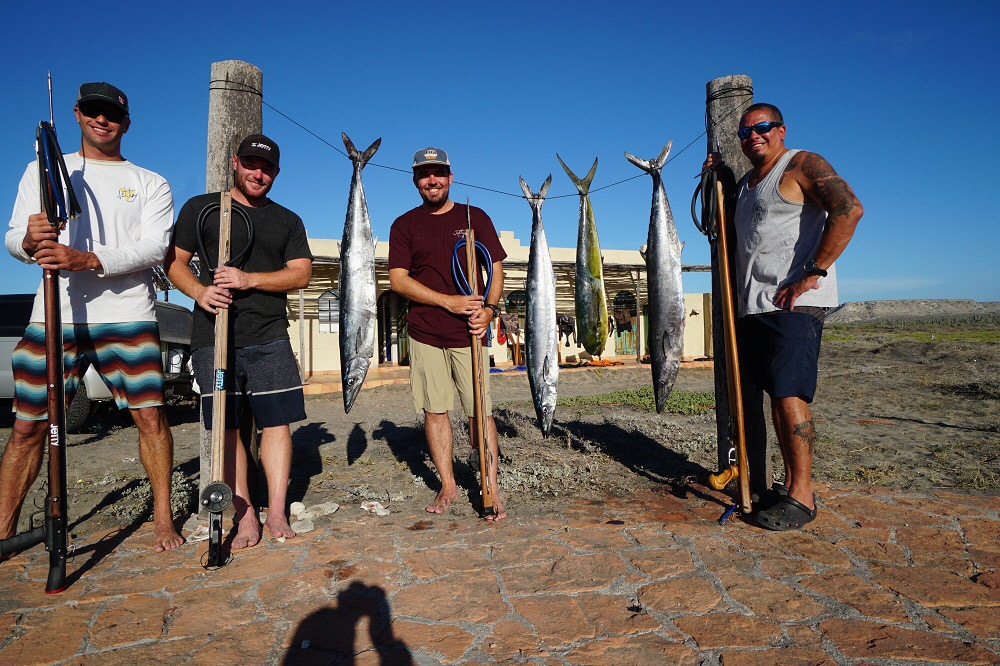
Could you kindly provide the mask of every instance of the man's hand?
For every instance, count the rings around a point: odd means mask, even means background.
[[[456,314],[470,316],[477,314],[483,307],[484,297],[481,295],[444,295],[441,304],[447,311]]]
[[[715,166],[719,166],[724,164],[722,153],[717,152],[711,152],[703,163],[702,168],[702,174]]]
[[[213,285],[203,287],[196,294],[195,300],[201,308],[212,314],[218,314],[218,309],[227,309],[232,302],[231,294],[228,289]]]
[[[38,244],[34,254],[35,259],[40,267],[47,270],[80,271],[101,268],[100,262],[93,253],[80,251],[58,243],[52,240],[44,240]]]
[[[49,221],[45,213],[39,213],[28,216],[28,223],[24,238],[22,241],[22,247],[29,256],[33,256],[37,250],[40,243],[47,240],[56,242],[58,239],[60,228],[53,227]]]
[[[478,338],[482,338],[486,333],[493,318],[493,312],[492,308],[482,307],[469,318],[469,331],[471,335],[475,335]]]
[[[215,286],[230,290],[249,290],[256,286],[252,278],[252,275],[234,267],[226,266],[222,266],[215,270],[213,275]]]
[[[819,276],[811,275],[798,280],[778,289],[773,300],[774,305],[784,310],[793,310],[797,298],[804,293],[810,290],[814,290],[819,288]]]

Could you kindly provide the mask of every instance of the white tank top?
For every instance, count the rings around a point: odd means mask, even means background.
[[[783,156],[762,181],[752,188],[748,186],[749,173],[740,179],[735,212],[737,281],[736,285],[740,316],[778,311],[772,300],[779,288],[804,277],[804,264],[816,255],[826,220],[826,212],[821,206],[811,201],[795,202],[787,200],[778,190],[779,180],[789,161],[799,150],[790,150]],[[838,303],[838,296],[835,265],[828,267],[828,277],[819,277],[819,288],[804,293],[796,299],[796,306],[835,307]]]

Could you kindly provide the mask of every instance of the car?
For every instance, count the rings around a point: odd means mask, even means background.
[[[191,397],[192,393],[192,375],[189,362],[191,337],[192,313],[190,309],[178,304],[157,300],[155,304],[155,312],[160,334],[165,384],[164,388],[166,396]],[[12,351],[21,338],[30,320],[35,294],[0,294],[0,311],[6,313],[0,322],[0,401],[10,402],[14,394],[14,384],[11,363]],[[88,366],[75,396],[66,413],[66,428],[69,433],[79,432],[101,404],[113,402],[113,397],[108,386],[93,367]]]

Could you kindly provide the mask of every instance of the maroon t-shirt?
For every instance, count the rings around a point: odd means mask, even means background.
[[[451,295],[459,294],[452,276],[452,260],[455,244],[464,237],[464,232],[467,227],[466,206],[457,203],[446,213],[434,215],[420,208],[412,209],[395,220],[390,231],[388,269],[401,268],[408,270],[410,276],[425,286],[440,293]],[[409,337],[422,343],[442,348],[467,347],[470,342],[467,317],[454,314],[442,308],[410,301],[407,321]],[[488,250],[494,263],[507,258],[491,219],[480,208],[470,207],[470,215],[476,241],[481,242]],[[478,280],[478,294],[484,294],[484,280],[482,272]],[[464,246],[459,257],[464,273],[466,264]],[[482,265],[482,259],[477,257],[478,264]]]

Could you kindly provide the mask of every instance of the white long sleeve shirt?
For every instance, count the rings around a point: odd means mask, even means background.
[[[101,263],[100,270],[60,271],[62,323],[107,323],[155,320],[153,303],[155,298],[151,267],[162,263],[170,242],[173,223],[173,201],[169,183],[159,175],[126,161],[85,160],[79,153],[63,155],[71,181],[83,214],[67,222],[59,237],[59,242],[77,250],[94,253]],[[10,254],[24,263],[35,263],[24,251],[22,245],[30,215],[41,211],[37,165],[34,161],[26,169],[22,177],[5,241]],[[44,322],[44,303],[40,284],[35,301],[31,321]]]

